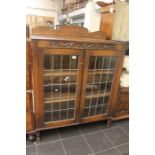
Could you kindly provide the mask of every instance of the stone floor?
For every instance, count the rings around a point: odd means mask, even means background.
[[[26,150],[26,155],[129,155],[129,122],[128,120],[124,120],[122,121],[116,121],[113,123],[111,128],[106,128],[106,121],[102,121],[93,123],[85,124],[57,129],[52,130],[44,131],[41,132],[41,141],[39,142],[27,143]]]

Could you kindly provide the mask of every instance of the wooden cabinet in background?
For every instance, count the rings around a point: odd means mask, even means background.
[[[109,41],[104,39],[103,35],[99,36],[99,33],[89,33],[87,29],[74,26],[65,26],[57,30],[48,29],[45,35],[45,31],[37,31],[41,28],[34,28],[31,34],[33,54],[33,75],[34,83],[33,81],[34,95],[35,121],[35,131],[38,132],[41,130],[66,126],[101,120],[107,120],[112,117],[113,112],[116,102],[117,92],[119,85],[120,76],[122,69],[123,60],[126,47],[126,43],[114,41]]]
[[[114,20],[114,14],[107,12],[109,13],[102,13],[101,17],[100,30],[101,31],[105,33],[106,33],[107,37],[107,39],[111,39],[112,37],[113,28]]]
[[[107,5],[109,6],[106,6],[102,8],[101,9],[101,18],[100,27],[100,31],[101,31],[105,33],[107,37],[106,38],[108,39],[112,39],[113,28],[115,16],[115,9],[113,13],[110,13],[110,7],[115,7],[111,5]]]

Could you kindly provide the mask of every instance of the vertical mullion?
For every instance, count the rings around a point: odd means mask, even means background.
[[[61,101],[61,97],[62,93],[61,95],[62,88],[62,84],[61,86],[62,82],[61,84],[62,78],[62,76],[60,76],[60,79],[59,84],[60,82],[59,88],[60,86],[60,90],[59,97]],[[60,58],[61,56],[60,68],[60,72],[61,74],[60,75],[62,74],[62,66],[63,60],[63,56],[61,54]],[[61,102],[59,102],[59,120],[61,120]]]
[[[103,69],[102,69],[104,65],[104,58],[106,57],[103,57],[102,60],[101,73],[99,83],[99,89],[97,95],[97,101],[96,102],[94,115],[96,115],[97,106],[98,100],[99,96],[98,98],[101,86],[101,84],[103,73]]]
[[[51,84],[52,82],[51,87],[51,98],[53,98],[53,77],[51,75]],[[53,102],[51,105],[51,121],[53,118]],[[52,68],[52,73],[53,71],[53,55],[51,55],[52,59],[51,66],[52,64],[51,70]],[[51,59],[50,58],[50,60],[51,60]]]
[[[68,115],[69,112],[69,100],[70,96],[69,98],[70,94],[70,85],[71,71],[71,57],[70,55],[69,66],[69,73],[68,86],[68,94],[67,107],[67,120],[68,118],[69,113]]]
[[[111,81],[112,85],[111,83],[111,89],[113,85],[114,75],[116,63],[116,57],[113,56],[112,58],[115,58],[115,63],[113,67],[114,72],[113,70],[113,76]],[[107,111],[109,108],[109,103],[108,106]],[[111,91],[110,89],[110,93],[111,95]]]
[[[104,96],[103,96],[103,101],[102,101],[102,104],[101,104],[102,106],[101,106],[101,110],[100,113],[102,113],[102,111],[104,106],[105,92],[106,92],[106,88],[107,88],[107,81],[108,81],[109,73],[110,72],[110,64],[111,64],[111,59],[112,57],[110,56],[110,58],[109,58],[110,60],[109,60],[109,64],[108,64],[108,73],[107,73],[106,84],[105,85],[104,91],[103,94]],[[103,104],[103,105],[102,104]]]
[[[77,70],[77,73],[75,77],[76,77],[76,83],[75,81],[76,85],[75,83],[76,91],[76,93],[74,103],[74,119],[75,117],[76,105],[77,93],[78,95],[77,90],[77,75],[79,72],[79,65],[80,61],[79,63],[80,59],[79,61],[79,56],[75,56],[77,57],[77,62],[78,60],[77,64],[77,68],[74,70]]]
[[[89,101],[89,105],[88,118],[90,116],[90,112],[92,99],[93,91],[94,87],[92,87],[91,93],[90,97],[91,95],[90,103]],[[96,65],[97,55],[95,58],[95,63],[93,73],[93,81],[92,86],[94,86],[95,77],[95,73]]]

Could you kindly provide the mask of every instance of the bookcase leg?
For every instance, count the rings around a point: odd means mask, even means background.
[[[112,125],[112,118],[109,118],[107,122],[107,128],[110,128]]]
[[[39,142],[40,142],[40,131],[37,131],[36,134],[36,141]]]
[[[35,139],[35,135],[33,133],[29,133],[28,136],[28,140],[29,142],[33,142]]]

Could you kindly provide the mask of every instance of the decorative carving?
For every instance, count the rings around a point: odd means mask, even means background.
[[[114,116],[126,114],[129,114],[129,92],[127,88],[126,89],[122,88],[121,88],[118,93],[116,105],[115,110],[114,110],[112,115]]]
[[[117,47],[116,44],[108,43],[110,44],[105,43],[107,44],[103,43],[94,43],[82,42],[66,41],[61,41],[53,40],[55,41],[50,41],[49,45],[53,47],[51,48],[68,48],[83,49],[111,49],[109,50],[114,49],[116,50]],[[118,50],[120,50],[120,45],[119,48]]]
[[[112,113],[112,116],[117,116],[119,114],[125,114],[123,113],[129,114],[129,109],[122,109],[124,110],[120,109],[115,111]]]

